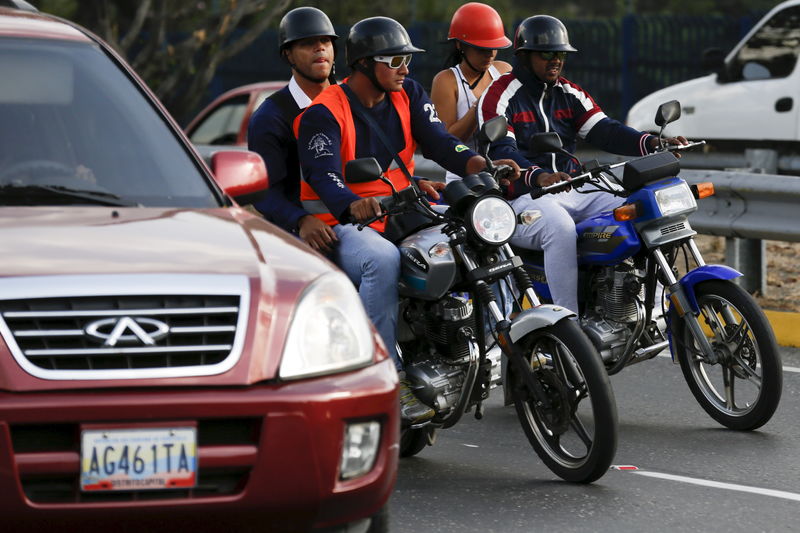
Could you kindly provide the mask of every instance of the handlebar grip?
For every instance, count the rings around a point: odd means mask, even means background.
[[[532,189],[530,193],[531,198],[535,200],[536,199],[540,198],[546,194],[548,192],[541,188],[535,188],[537,189]]]

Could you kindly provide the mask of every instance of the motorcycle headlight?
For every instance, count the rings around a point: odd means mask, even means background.
[[[340,372],[369,364],[374,358],[373,338],[368,319],[354,286],[346,276],[339,272],[331,272],[320,277],[307,288],[301,297],[291,322],[278,374],[283,379],[294,379]]]
[[[476,202],[470,211],[469,218],[474,234],[483,241],[492,245],[500,245],[506,243],[511,237],[516,227],[516,216],[510,204],[503,199],[495,196],[489,196],[481,199]]]
[[[655,198],[662,216],[666,216],[677,213],[689,210],[696,209],[697,205],[694,197],[687,183],[683,182],[679,184],[667,187],[655,191]]]

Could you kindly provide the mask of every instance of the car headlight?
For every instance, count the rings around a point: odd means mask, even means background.
[[[668,187],[663,188],[655,191],[655,198],[662,216],[666,216],[688,210],[696,209],[697,205],[694,197],[687,183],[683,182],[682,183]]]
[[[369,364],[374,358],[373,339],[369,321],[354,286],[346,276],[339,272],[332,272],[322,276],[309,285],[301,297],[291,322],[279,371],[281,379],[293,379],[339,372]]]
[[[477,201],[473,206],[469,214],[469,219],[473,230],[477,237],[487,243],[494,245],[500,245],[506,243],[512,236],[516,227],[516,216],[510,204],[503,199],[495,196],[488,196]]]

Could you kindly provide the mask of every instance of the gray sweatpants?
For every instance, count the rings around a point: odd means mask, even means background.
[[[604,192],[595,192],[588,194],[580,194],[574,189],[567,192],[546,195],[534,200],[527,194],[519,197],[511,202],[516,214],[528,210],[538,210],[542,216],[530,225],[518,225],[511,242],[516,247],[544,250],[545,273],[554,303],[578,313],[577,292],[577,246],[576,223],[613,209],[624,203],[623,199]]]

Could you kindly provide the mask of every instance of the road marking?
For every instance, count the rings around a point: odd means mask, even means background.
[[[479,446],[477,445],[462,443],[462,446],[473,448],[479,448]]]
[[[643,476],[685,483],[709,487],[742,492],[785,499],[795,501],[800,501],[800,494],[785,491],[728,483],[677,475],[641,470],[634,466],[630,465],[611,466],[610,468]]]

